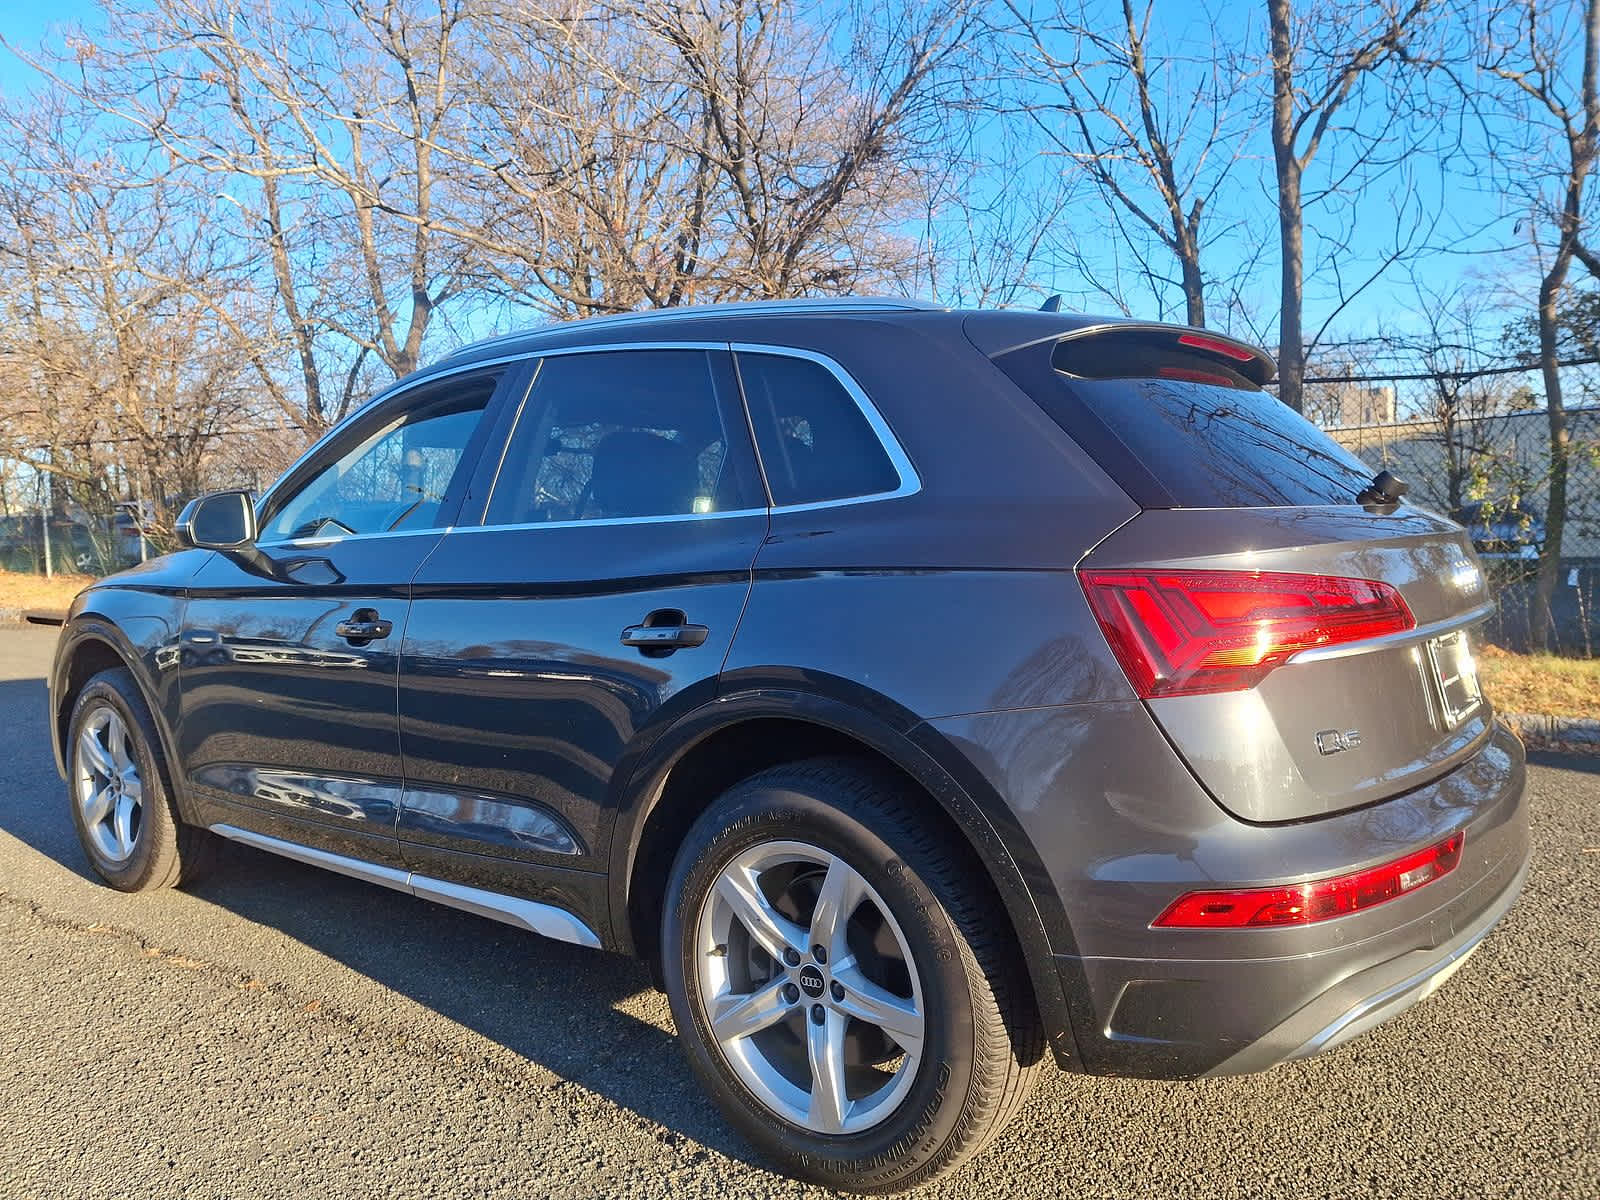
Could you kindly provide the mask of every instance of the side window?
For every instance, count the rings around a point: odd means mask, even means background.
[[[701,350],[632,350],[550,356],[541,364],[532,393],[513,431],[485,518],[487,524],[522,524],[702,514],[760,507],[731,456],[713,355]]]
[[[875,495],[895,491],[902,481],[862,410],[833,374],[817,362],[790,356],[743,352],[737,354],[740,376],[774,504],[788,505]]]
[[[400,418],[359,438],[333,461],[307,481],[269,516],[259,538],[263,542],[437,528],[444,501],[459,472],[464,454],[498,383],[498,375],[486,375],[442,385],[436,394],[427,395]]]

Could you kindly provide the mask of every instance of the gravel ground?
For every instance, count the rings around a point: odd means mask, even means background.
[[[233,846],[217,876],[191,891],[127,897],[94,883],[77,848],[46,742],[43,680],[55,632],[0,628],[0,1129],[0,1197],[792,1196],[815,1193],[763,1170],[699,1095],[675,1046],[667,1007],[636,966]],[[1600,1185],[1600,759],[1541,756],[1532,773],[1536,862],[1522,901],[1467,965],[1435,996],[1383,1029],[1329,1055],[1249,1078],[1178,1084],[1049,1076],[996,1146],[931,1194],[962,1197],[1355,1196],[1598,1198]]]

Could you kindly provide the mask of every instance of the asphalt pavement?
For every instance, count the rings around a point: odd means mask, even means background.
[[[755,1197],[820,1195],[763,1169],[700,1095],[676,1045],[667,1005],[630,961],[553,942],[378,888],[231,845],[217,874],[192,890],[127,897],[95,882],[80,854],[47,744],[44,679],[56,631],[0,627],[0,1197],[18,1197]],[[1001,1139],[962,1172],[926,1194],[956,1197],[1510,1197],[1600,1197],[1600,760],[1539,756],[1532,772],[1535,861],[1524,896],[1501,927],[1439,993],[1386,1027],[1328,1055],[1252,1077],[1190,1083],[1102,1080],[1051,1073]]]

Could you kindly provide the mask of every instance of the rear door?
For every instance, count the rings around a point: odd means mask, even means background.
[[[1470,627],[1490,612],[1487,585],[1467,535],[1452,522],[1413,505],[1358,501],[1375,472],[1259,386],[1271,367],[1258,352],[1222,338],[1169,328],[1110,328],[997,355],[995,361],[1115,476],[1143,510],[1078,564],[1093,606],[1131,681],[1179,753],[1223,805],[1246,820],[1298,820],[1370,803],[1435,778],[1472,753],[1487,735],[1491,713],[1477,686]]]
[[[500,368],[457,375],[417,387],[375,407],[295,469],[264,503],[258,545],[249,552],[214,554],[194,577],[181,640],[182,702],[178,757],[192,794],[208,809],[208,823],[225,823],[373,862],[399,865],[395,829],[402,773],[395,711],[399,647],[408,614],[411,579],[461,505],[482,437],[485,414],[499,389],[511,386],[515,373]]]
[[[595,922],[611,820],[611,783],[621,761],[681,712],[711,698],[750,588],[752,562],[767,532],[768,514],[729,353],[722,345],[554,353],[542,359],[528,400],[515,415],[502,457],[487,456],[490,500],[443,538],[416,577],[412,613],[401,655],[399,707],[407,785],[399,827],[405,859],[421,876],[548,901]]]

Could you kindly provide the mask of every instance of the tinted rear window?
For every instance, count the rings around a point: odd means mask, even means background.
[[[1356,494],[1372,480],[1373,471],[1302,416],[1226,367],[1204,359],[1146,361],[1147,375],[1091,379],[1075,377],[1039,361],[1028,370],[1014,353],[995,360],[1140,503],[1146,506],[1213,507],[1260,507],[1356,504]]]

